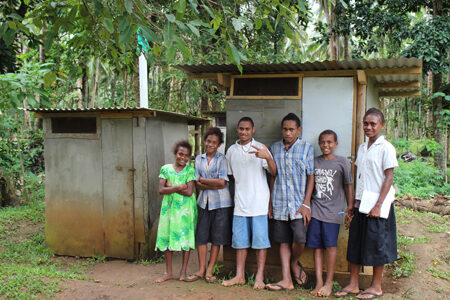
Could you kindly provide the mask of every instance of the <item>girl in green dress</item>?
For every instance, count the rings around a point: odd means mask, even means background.
[[[172,267],[172,259],[173,251],[183,251],[183,261],[179,279],[184,280],[186,276],[186,270],[191,249],[195,249],[195,227],[197,220],[197,212],[196,201],[194,193],[195,172],[193,167],[188,165],[191,156],[192,148],[188,141],[184,140],[176,143],[174,147],[175,163],[165,165],[161,168],[159,188],[159,193],[164,195],[161,207],[157,237],[155,250],[165,251],[166,267],[166,273],[155,282],[160,283],[173,278]]]

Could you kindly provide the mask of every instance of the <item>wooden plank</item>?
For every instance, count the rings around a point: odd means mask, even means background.
[[[422,74],[422,68],[420,67],[408,67],[406,68],[387,68],[369,69],[365,70],[367,75],[367,76],[386,75],[407,74]]]
[[[235,75],[231,75],[231,77],[232,79],[237,78],[274,78],[293,77],[301,77],[303,73],[302,73],[296,72],[298,73],[281,73],[261,74],[253,74]]]
[[[357,101],[356,122],[355,145],[355,154],[356,152],[359,147],[364,141],[363,122],[363,118],[366,111],[367,95],[367,85],[358,84],[357,87]]]
[[[407,97],[420,96],[422,95],[421,91],[408,92],[404,92],[400,91],[401,92],[380,91],[379,93],[379,97]]]
[[[219,85],[223,87],[228,88],[231,86],[231,78],[230,74],[224,73],[217,73],[217,80]]]
[[[111,112],[104,112],[106,113],[101,113],[101,118],[104,119],[128,119],[133,117],[133,114],[130,112],[123,113]]]
[[[192,135],[196,134],[200,134],[200,130],[189,130],[188,133]]]
[[[253,100],[284,100],[282,99],[289,100],[300,100],[301,98],[301,96],[249,96],[243,95],[245,96],[227,96],[226,99],[244,99]]]
[[[418,81],[407,81],[409,82],[403,81],[405,82],[380,82],[376,84],[376,87],[379,88],[416,88],[420,87],[420,82]]]
[[[357,70],[357,75],[358,83],[361,84],[367,85],[367,78],[366,74],[364,70]]]
[[[217,78],[217,73],[191,73],[187,75],[188,80],[189,79],[205,79],[216,80]]]
[[[195,138],[195,147],[194,152],[195,156],[199,155],[200,153],[200,124],[196,123],[198,124],[195,124],[195,129],[194,131],[196,132],[194,136]]]
[[[351,170],[354,181],[353,179],[354,184],[356,182],[355,163],[356,155],[357,151],[356,146],[356,123],[357,103],[357,85],[358,87],[357,78],[355,75],[353,83],[353,105],[352,126],[352,134],[351,155],[352,156],[351,163]]]
[[[305,77],[342,77],[355,76],[357,72],[355,71],[357,70],[323,70],[319,71],[303,71],[299,73]]]

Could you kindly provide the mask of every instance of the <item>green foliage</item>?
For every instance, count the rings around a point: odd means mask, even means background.
[[[25,61],[17,73],[0,74],[0,111],[5,111],[11,109],[16,109],[19,107],[23,107],[25,102],[30,107],[36,107],[40,105],[45,107],[50,105],[49,99],[50,93],[48,88],[56,81],[56,76],[51,69],[51,64],[36,63]],[[41,103],[36,103],[36,95],[39,95]]]
[[[408,151],[409,147],[410,149],[411,144],[408,140],[404,139],[396,139],[398,140],[393,140],[392,143],[396,150],[396,153],[399,154],[403,153],[404,152]]]
[[[431,273],[432,276],[436,278],[440,278],[445,280],[450,281],[450,272],[441,270],[436,267],[432,266],[434,267],[429,267],[427,268],[427,272]]]
[[[409,252],[405,252],[399,249],[398,254],[398,260],[392,264],[392,265],[394,269],[392,273],[394,279],[396,279],[402,277],[408,277],[412,275],[417,267],[415,266],[414,265],[415,257],[413,253]]]
[[[433,166],[423,161],[417,160],[407,163],[399,159],[399,167],[394,172],[394,183],[399,188],[398,192],[400,196],[407,194],[423,198],[428,198],[433,195],[438,194],[450,194],[450,184],[442,184],[443,178],[439,171]]]
[[[220,273],[220,269],[224,266],[220,264],[215,263],[217,264],[215,264],[213,270],[213,274],[214,276],[218,276]]]
[[[429,153],[430,151],[431,156],[434,156],[435,153],[443,151],[443,147],[433,139],[427,139],[423,142],[423,146]]]

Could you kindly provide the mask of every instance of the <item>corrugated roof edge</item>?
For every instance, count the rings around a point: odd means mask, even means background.
[[[417,67],[422,67],[422,59],[412,57],[414,58],[399,57],[401,58],[377,59],[372,59],[368,60],[364,59],[329,61],[331,60],[302,62],[294,63],[275,63],[253,64],[242,64],[243,69],[243,73],[260,73],[283,72],[310,71],[335,70],[348,70],[365,69],[388,68]],[[181,64],[172,66],[176,68],[188,73],[240,73],[236,65],[234,64]]]
[[[28,109],[32,112],[43,113],[70,113],[93,112],[140,112],[145,111],[156,112],[157,116],[159,114],[170,116],[186,118],[187,120],[205,122],[209,121],[208,119],[204,118],[180,113],[161,110],[151,108],[129,107],[111,107],[109,108],[100,107],[96,108],[40,108]]]

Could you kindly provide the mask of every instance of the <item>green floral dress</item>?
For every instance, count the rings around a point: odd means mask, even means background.
[[[156,244],[155,250],[165,251],[166,250],[177,251],[195,249],[195,228],[197,221],[197,207],[194,193],[189,197],[176,193],[164,195],[161,207]],[[181,184],[186,184],[190,181],[195,180],[195,172],[192,166],[186,165],[185,168],[177,173],[172,164],[167,164],[162,167],[159,177],[168,180],[172,186],[177,186]]]

